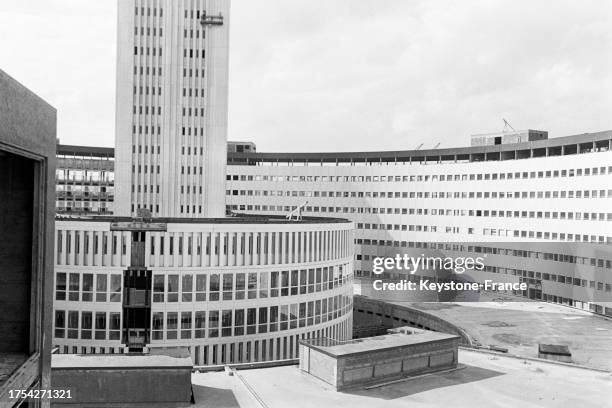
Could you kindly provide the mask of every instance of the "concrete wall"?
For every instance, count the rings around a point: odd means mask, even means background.
[[[337,368],[338,364],[336,358],[330,356],[310,347],[300,344],[300,369],[322,380],[331,385],[336,386],[338,381],[338,372]]]
[[[338,359],[338,371],[336,387],[339,389],[403,377],[441,370],[455,368],[458,360],[457,353],[458,339],[449,339],[424,343],[420,343],[397,348],[379,351],[352,357]]]
[[[99,407],[181,407],[190,405],[191,395],[191,368],[162,368],[108,369],[104,368],[78,369],[66,369],[54,368],[52,374],[52,389],[70,389],[72,399],[54,400],[52,406]]]
[[[0,70],[0,232],[0,309],[3,313],[0,322],[2,337],[0,341],[0,353],[18,351],[30,357],[23,367],[28,366],[27,372],[20,370],[19,378],[12,377],[0,387],[0,401],[4,398],[8,386],[14,389],[26,389],[32,386],[43,389],[49,388],[53,284],[53,243],[55,203],[56,123],[56,110],[36,95]],[[39,406],[48,406],[48,401],[42,401]]]
[[[354,331],[358,332],[367,333],[369,328],[373,330],[389,329],[395,327],[400,327],[408,325],[428,330],[457,335],[461,337],[461,344],[472,344],[469,336],[460,328],[438,317],[416,309],[411,308],[407,306],[387,303],[383,300],[372,299],[360,296],[355,296],[353,301]]]

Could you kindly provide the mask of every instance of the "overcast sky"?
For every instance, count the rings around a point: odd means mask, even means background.
[[[549,130],[551,137],[612,129],[612,0],[479,0],[375,0],[260,0],[232,0],[231,25],[229,140],[253,140],[261,151],[338,151],[411,149],[424,142],[424,147],[468,145],[470,134],[501,131],[504,117],[515,127]],[[58,137],[66,144],[113,146],[114,138],[116,2],[112,0],[1,0],[0,5],[0,68],[34,91],[58,109]]]

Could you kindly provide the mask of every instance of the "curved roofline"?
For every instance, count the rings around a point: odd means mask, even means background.
[[[228,164],[255,164],[259,162],[302,162],[323,163],[346,162],[384,162],[393,161],[397,162],[414,161],[469,161],[504,160],[521,158],[564,155],[593,150],[612,150],[612,130],[593,133],[589,133],[513,144],[507,144],[436,149],[356,152],[329,152],[257,153],[228,153]]]
[[[503,160],[534,157],[568,155],[582,152],[583,147],[587,151],[612,150],[612,129],[600,132],[580,134],[513,144],[506,144],[435,149],[345,152],[245,152],[241,153],[233,152],[228,152],[227,159],[228,164],[255,164],[263,162],[300,162],[323,163],[384,162],[393,161],[397,162],[412,161],[474,161]],[[56,154],[76,155],[100,157],[114,157],[114,148],[108,147],[65,145],[58,144]]]
[[[181,224],[301,224],[352,223],[352,221],[344,218],[332,217],[303,216],[300,221],[288,220],[284,215],[241,214],[235,213],[234,215],[222,218],[182,218],[152,217],[150,223]],[[130,217],[91,215],[62,215],[56,215],[56,221],[107,222],[112,223],[131,222],[135,221],[135,218]]]

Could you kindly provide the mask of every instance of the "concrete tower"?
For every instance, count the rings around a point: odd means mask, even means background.
[[[116,131],[116,215],[123,216],[135,215],[138,208],[149,209],[154,217],[223,217],[225,212],[225,180],[228,96],[229,0],[118,0],[118,21]]]

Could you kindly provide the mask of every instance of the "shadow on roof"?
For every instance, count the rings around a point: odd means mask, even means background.
[[[240,408],[240,406],[234,395],[233,391],[229,389],[208,387],[192,384],[195,402],[194,408]]]
[[[411,379],[407,379],[387,385],[369,389],[357,389],[342,391],[343,393],[387,400],[391,400],[446,387],[476,382],[503,375],[504,373],[492,370],[466,365],[460,365],[459,369],[448,372],[433,374]]]

